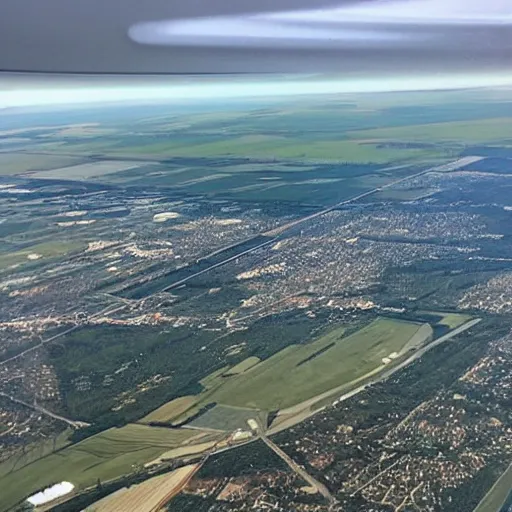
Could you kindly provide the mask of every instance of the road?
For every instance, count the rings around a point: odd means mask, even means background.
[[[52,412],[36,403],[32,404],[24,401],[0,391],[0,396],[1,396],[26,407],[51,417],[54,419],[64,422],[76,429],[86,427],[91,425],[88,423],[79,421],[75,421]]]
[[[160,291],[165,292],[172,290],[199,276],[207,273],[230,262],[264,247],[275,242],[275,238],[286,231],[303,223],[319,217],[346,205],[408,180],[433,172],[445,172],[455,170],[482,159],[482,157],[471,156],[462,158],[450,163],[430,168],[394,181],[382,186],[344,200],[329,207],[274,229],[260,234],[270,239],[270,240],[219,262],[194,274],[169,285]],[[222,250],[213,252],[213,254],[218,254]]]
[[[40,343],[29,348],[23,351],[16,355],[2,361],[0,361],[0,366],[2,366],[26,355],[26,354],[36,350],[42,346],[55,340],[79,328],[81,324],[76,324],[63,331],[52,336],[51,337],[41,341]],[[90,316],[90,318],[95,318],[104,315],[111,314],[125,308],[126,304],[121,305],[123,306],[117,306],[111,310],[111,306],[108,307]]]
[[[262,234],[266,236],[276,236],[291,228],[296,226],[304,222],[311,220],[335,210],[343,206],[401,183],[421,176],[433,172],[447,172],[455,170],[481,160],[485,157],[473,156],[468,156],[446,164],[426,169],[415,174],[394,181],[382,186],[342,201],[322,210],[274,229]]]
[[[311,486],[313,487],[333,505],[337,500],[332,495],[325,485],[314,478],[292,459],[280,448],[274,443],[262,432],[260,435],[261,440],[289,466],[294,472]]]

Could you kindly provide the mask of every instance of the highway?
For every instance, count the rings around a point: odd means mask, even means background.
[[[276,236],[293,227],[326,214],[343,206],[401,183],[432,172],[447,172],[455,170],[481,160],[485,157],[473,156],[468,156],[449,163],[426,169],[415,174],[407,176],[358,195],[342,201],[322,210],[274,229],[262,234],[266,236]]]
[[[329,503],[333,504],[337,501],[332,495],[325,485],[314,478],[292,459],[280,448],[274,443],[262,432],[260,435],[261,440],[289,466],[294,472],[311,486],[317,489],[317,491],[329,501]]]
[[[14,402],[41,413],[51,417],[55,419],[66,423],[76,429],[89,426],[91,425],[88,423],[79,421],[75,421],[52,412],[34,402],[33,404],[24,401],[19,399],[0,391],[0,396],[4,397]]]
[[[0,367],[6,364],[22,357],[29,353],[34,351],[46,344],[51,342],[77,329],[81,324],[76,324],[61,332],[56,334],[25,350],[16,355],[2,361],[0,361]],[[126,304],[121,305],[123,306],[117,306],[113,309],[109,306],[98,312],[90,316],[90,318],[95,318],[99,316],[110,314],[121,310],[125,308]]]
[[[385,189],[414,178],[433,172],[448,172],[465,166],[482,159],[482,157],[468,156],[446,164],[426,169],[415,174],[394,181],[382,186],[344,200],[324,209],[307,216],[297,219],[277,228],[260,234],[270,239],[260,244],[212,265],[187,277],[169,285],[159,291],[166,292],[176,288],[197,277],[229,263],[241,257],[256,251],[266,246],[275,242],[275,238],[282,234],[286,231],[303,223],[322,216],[343,206],[374,194]],[[225,249],[219,249],[212,254],[218,254]]]

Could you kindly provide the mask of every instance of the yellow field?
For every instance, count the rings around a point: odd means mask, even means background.
[[[137,485],[127,488],[122,489],[86,508],[86,512],[155,512],[161,509],[188,481],[197,469],[199,465],[189,465],[177,469],[173,472],[155,477]]]
[[[197,401],[197,397],[193,396],[183,396],[171,401],[156,409],[140,420],[141,423],[161,422],[159,423],[169,422],[182,414],[192,406]]]
[[[253,356],[242,361],[238,364],[234,366],[225,373],[225,375],[236,375],[241,374],[248,370],[260,362],[260,358]]]

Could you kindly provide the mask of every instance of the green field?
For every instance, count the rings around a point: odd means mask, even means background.
[[[437,322],[438,325],[442,325],[447,327],[450,329],[454,329],[474,318],[470,315],[458,313],[445,312],[433,311],[418,311],[419,315],[420,314],[436,315],[442,318]]]
[[[216,406],[190,423],[190,425],[199,428],[212,429],[226,431],[233,431],[237,429],[250,430],[247,421],[250,419],[256,419],[261,425],[265,427],[267,423],[267,414],[265,411],[222,405],[216,405]]]
[[[229,369],[224,375],[227,376],[232,376],[244,373],[245,372],[257,364],[260,363],[260,359],[256,357],[252,356],[244,360],[238,364]]]
[[[512,139],[512,118],[491,118],[466,121],[458,121],[438,123],[420,124],[398,127],[391,127],[353,131],[345,135],[355,140],[381,140],[435,142],[451,142],[476,143],[493,142],[494,144]]]
[[[70,444],[69,437],[73,429],[69,428],[60,434],[53,440],[47,440],[32,444],[27,446],[24,452],[15,457],[11,457],[0,464],[0,478],[7,474],[19,469],[40,459],[49,455],[55,451],[59,450]]]
[[[499,512],[505,503],[509,495],[512,491],[512,463],[500,477],[478,505],[473,512]]]
[[[348,140],[314,140],[308,141],[280,136],[262,136],[253,136],[231,137],[224,140],[201,144],[190,143],[186,146],[175,142],[165,142],[135,147],[126,148],[126,152],[121,153],[116,150],[116,154],[160,155],[164,157],[172,156],[177,157],[227,157],[273,158],[290,160],[313,161],[326,161],[330,160],[357,163],[396,163],[404,160],[411,161],[442,156],[444,151],[428,149],[379,148],[376,144],[362,144],[356,141]]]
[[[39,460],[0,478],[1,499],[0,506],[1,511],[7,510],[25,497],[50,484],[62,481],[70,481],[80,490],[96,484],[98,479],[105,481],[126,475],[134,471],[136,467],[154,459],[164,452],[177,447],[192,437],[197,435],[197,431],[189,430],[178,430],[130,424],[118,429],[114,428],[108,430]]]
[[[347,385],[361,378],[384,367],[383,358],[394,352],[399,353],[412,347],[409,342],[418,343],[415,336],[424,324],[384,318],[378,318],[369,325],[350,335],[345,337],[345,328],[339,327],[310,343],[305,345],[290,345],[267,359],[251,366],[241,374],[230,375],[233,371],[223,368],[201,381],[206,390],[196,397],[198,401],[175,421],[184,421],[198,412],[202,408],[212,403],[241,408],[250,408],[266,411],[274,411],[294,406],[337,387]],[[202,427],[209,426],[206,414],[200,417]],[[239,364],[248,365],[246,360]]]
[[[197,401],[197,397],[193,396],[182,396],[163,405],[140,420],[140,423],[149,423],[153,422],[164,423],[169,422],[182,414],[195,404]]]
[[[83,162],[83,158],[79,156],[73,157],[54,155],[34,155],[19,153],[9,153],[0,153],[0,176],[4,176],[13,175],[36,171],[43,171],[61,167],[65,167]]]
[[[69,240],[71,241],[60,241],[43,243],[30,246],[18,251],[0,254],[0,269],[30,262],[29,255],[33,254],[40,255],[39,259],[32,261],[44,261],[44,259],[62,256],[85,249],[85,244],[82,242]]]

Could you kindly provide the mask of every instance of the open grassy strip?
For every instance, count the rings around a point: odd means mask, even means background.
[[[178,417],[192,407],[197,401],[197,396],[184,396],[175,399],[163,405],[146,416],[139,421],[141,423],[164,423],[169,422]]]
[[[249,368],[242,374],[228,376],[226,369],[222,369],[202,382],[208,388],[198,397],[198,402],[180,420],[184,420],[211,404],[270,411],[290,407],[344,384],[355,380],[384,365],[382,360],[394,352],[398,353],[403,350],[419,330],[422,324],[391,319],[379,318],[366,327],[349,336],[344,337],[345,329],[340,327],[306,345],[291,345],[265,360]]]
[[[47,242],[30,246],[18,251],[2,254],[0,254],[0,269],[14,265],[22,264],[30,262],[32,257],[36,261],[48,258],[63,256],[70,253],[79,251],[85,248],[85,244],[83,242],[68,240],[70,241],[63,241]]]
[[[268,414],[264,411],[246,408],[221,405],[217,405],[192,421],[189,425],[199,428],[205,428],[226,431],[234,431],[238,429],[245,430],[250,430],[248,423],[248,419],[254,419],[258,421],[261,426],[266,426]]]
[[[161,454],[179,446],[198,434],[198,431],[182,429],[178,430],[129,424],[121,428],[112,428],[36,461],[1,477],[0,482],[1,494],[0,511],[7,510],[26,497],[40,489],[60,481],[70,481],[79,490],[96,484],[98,480],[105,481],[129,474],[140,466],[154,459]]]
[[[260,362],[259,357],[251,356],[234,366],[224,373],[224,376],[231,376],[241,374],[248,370]]]
[[[473,316],[466,314],[449,312],[435,311],[418,311],[417,313],[420,315],[432,315],[439,318],[436,323],[436,325],[444,326],[450,329],[454,329],[465,323],[470,320]]]

